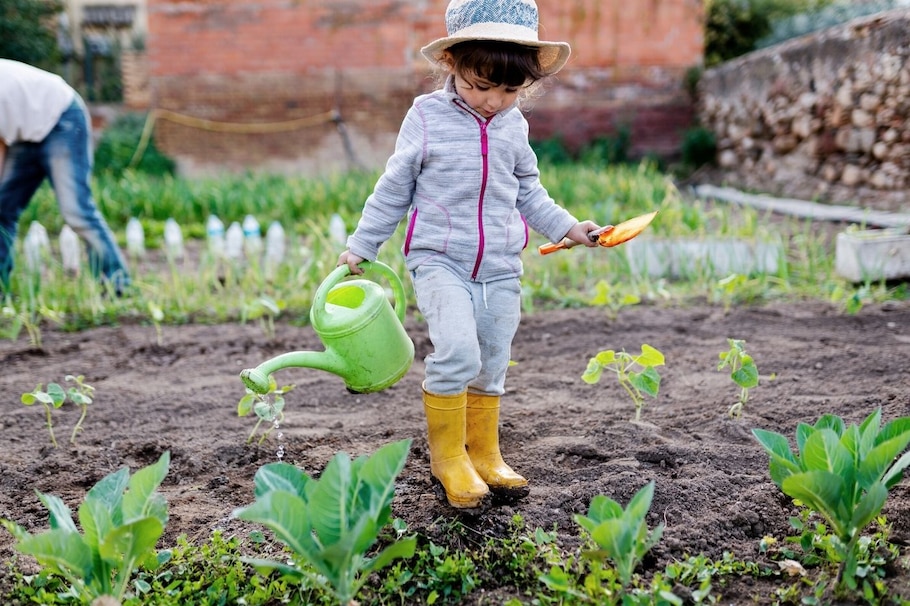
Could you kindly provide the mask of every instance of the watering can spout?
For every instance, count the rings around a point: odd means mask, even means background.
[[[326,371],[344,377],[346,368],[342,361],[330,351],[319,352],[315,351],[297,351],[282,354],[264,362],[257,367],[243,370],[240,376],[246,387],[258,394],[266,394],[269,390],[270,379],[273,373],[283,369],[295,367],[302,368],[311,368]]]
[[[298,351],[281,354],[253,368],[242,370],[240,377],[247,388],[256,393],[265,394],[269,392],[271,374],[290,367],[311,368],[336,374],[344,380],[348,391],[356,393],[368,393],[385,389],[400,380],[412,365],[415,347],[403,328],[404,313],[406,302],[403,287],[399,278],[387,265],[375,262],[364,262],[361,266],[365,269],[375,269],[388,278],[395,296],[395,310],[390,304],[383,289],[377,284],[368,280],[341,281],[351,272],[347,265],[338,266],[322,283],[316,293],[310,312],[311,324],[325,346],[325,351]]]

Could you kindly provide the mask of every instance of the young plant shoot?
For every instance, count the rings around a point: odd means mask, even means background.
[[[623,587],[629,587],[635,570],[649,550],[659,541],[664,528],[662,524],[649,532],[645,518],[651,506],[655,485],[653,481],[639,490],[633,497],[625,509],[617,502],[603,495],[597,495],[591,500],[587,517],[579,514],[574,515],[575,521],[587,531],[600,549],[582,553],[586,558],[611,561],[616,569]]]
[[[720,362],[718,363],[717,371],[729,367],[731,380],[741,388],[738,401],[729,408],[728,413],[730,417],[738,419],[742,417],[748,397],[748,390],[759,385],[759,376],[757,368],[751,355],[747,354],[745,350],[745,340],[727,338],[729,351],[719,353]]]
[[[594,357],[590,359],[582,378],[586,383],[593,384],[598,383],[604,370],[608,370],[615,373],[620,384],[626,391],[632,399],[635,406],[635,421],[639,421],[644,404],[644,395],[648,395],[654,398],[658,395],[661,378],[655,367],[664,365],[665,358],[661,352],[647,344],[643,344],[639,355],[634,356],[624,351],[605,350],[600,352]]]

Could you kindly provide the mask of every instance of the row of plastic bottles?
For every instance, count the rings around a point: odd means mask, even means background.
[[[269,267],[274,268],[284,260],[286,249],[286,234],[280,222],[274,221],[270,224],[263,239],[259,222],[253,215],[247,215],[242,223],[232,222],[227,229],[219,217],[211,213],[206,222],[206,234],[208,251],[215,258],[239,261],[244,259],[261,260]],[[24,240],[24,250],[26,265],[32,271],[40,270],[44,259],[50,255],[50,243],[47,230],[39,221],[32,221]],[[61,229],[59,245],[64,269],[73,274],[78,274],[81,266],[82,246],[78,236],[67,224]],[[164,241],[166,253],[171,260],[181,260],[185,254],[183,235],[179,224],[172,218],[167,218],[164,228]],[[126,248],[130,257],[139,258],[146,254],[144,229],[139,219],[133,216],[126,225]],[[329,236],[335,246],[346,247],[347,230],[343,219],[337,213],[332,215],[329,224]]]

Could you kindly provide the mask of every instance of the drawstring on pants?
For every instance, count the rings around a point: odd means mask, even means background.
[[[486,282],[482,282],[482,290],[484,306],[484,309],[488,309],[487,300],[487,289]]]

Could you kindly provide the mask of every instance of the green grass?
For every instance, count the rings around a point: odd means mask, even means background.
[[[153,264],[146,259],[131,259],[135,289],[129,298],[112,298],[86,271],[78,277],[65,276],[54,253],[47,259],[42,276],[28,275],[19,253],[11,293],[0,316],[0,338],[17,338],[24,330],[57,324],[69,330],[122,322],[150,322],[150,308],[161,309],[164,324],[239,322],[262,296],[279,303],[283,317],[304,323],[317,285],[334,268],[340,248],[328,238],[328,218],[338,212],[352,231],[378,173],[356,173],[309,179],[250,174],[196,180],[150,176],[128,171],[117,178],[106,173],[97,177],[94,186],[99,205],[125,251],[125,224],[132,216],[142,219],[148,249],[161,253],[164,222],[171,216],[181,225],[191,253],[186,260]],[[682,196],[669,177],[648,163],[614,166],[563,164],[542,168],[542,180],[554,198],[580,218],[590,218],[600,223],[614,223],[655,209],[661,212],[642,238],[688,238],[719,237],[784,244],[784,254],[775,273],[721,277],[709,267],[699,267],[678,278],[652,278],[633,272],[623,246],[612,249],[578,249],[542,256],[535,249],[546,240],[534,232],[524,258],[524,310],[609,304],[612,312],[631,301],[655,304],[686,304],[698,300],[725,305],[811,298],[828,300],[854,312],[867,302],[907,296],[905,291],[874,283],[854,287],[834,274],[832,245],[808,220],[771,218],[752,209],[714,204]],[[252,213],[265,229],[271,221],[280,221],[288,235],[288,255],[273,277],[266,277],[260,266],[232,264],[212,259],[205,253],[204,224],[209,213],[216,213],[226,225]],[[19,246],[30,222],[40,218],[51,233],[53,251],[62,223],[52,192],[45,185],[21,218]],[[383,248],[379,258],[405,276],[401,247],[404,229],[400,228]],[[405,280],[409,301],[414,301],[409,282]],[[613,299],[604,299],[606,287]]]

